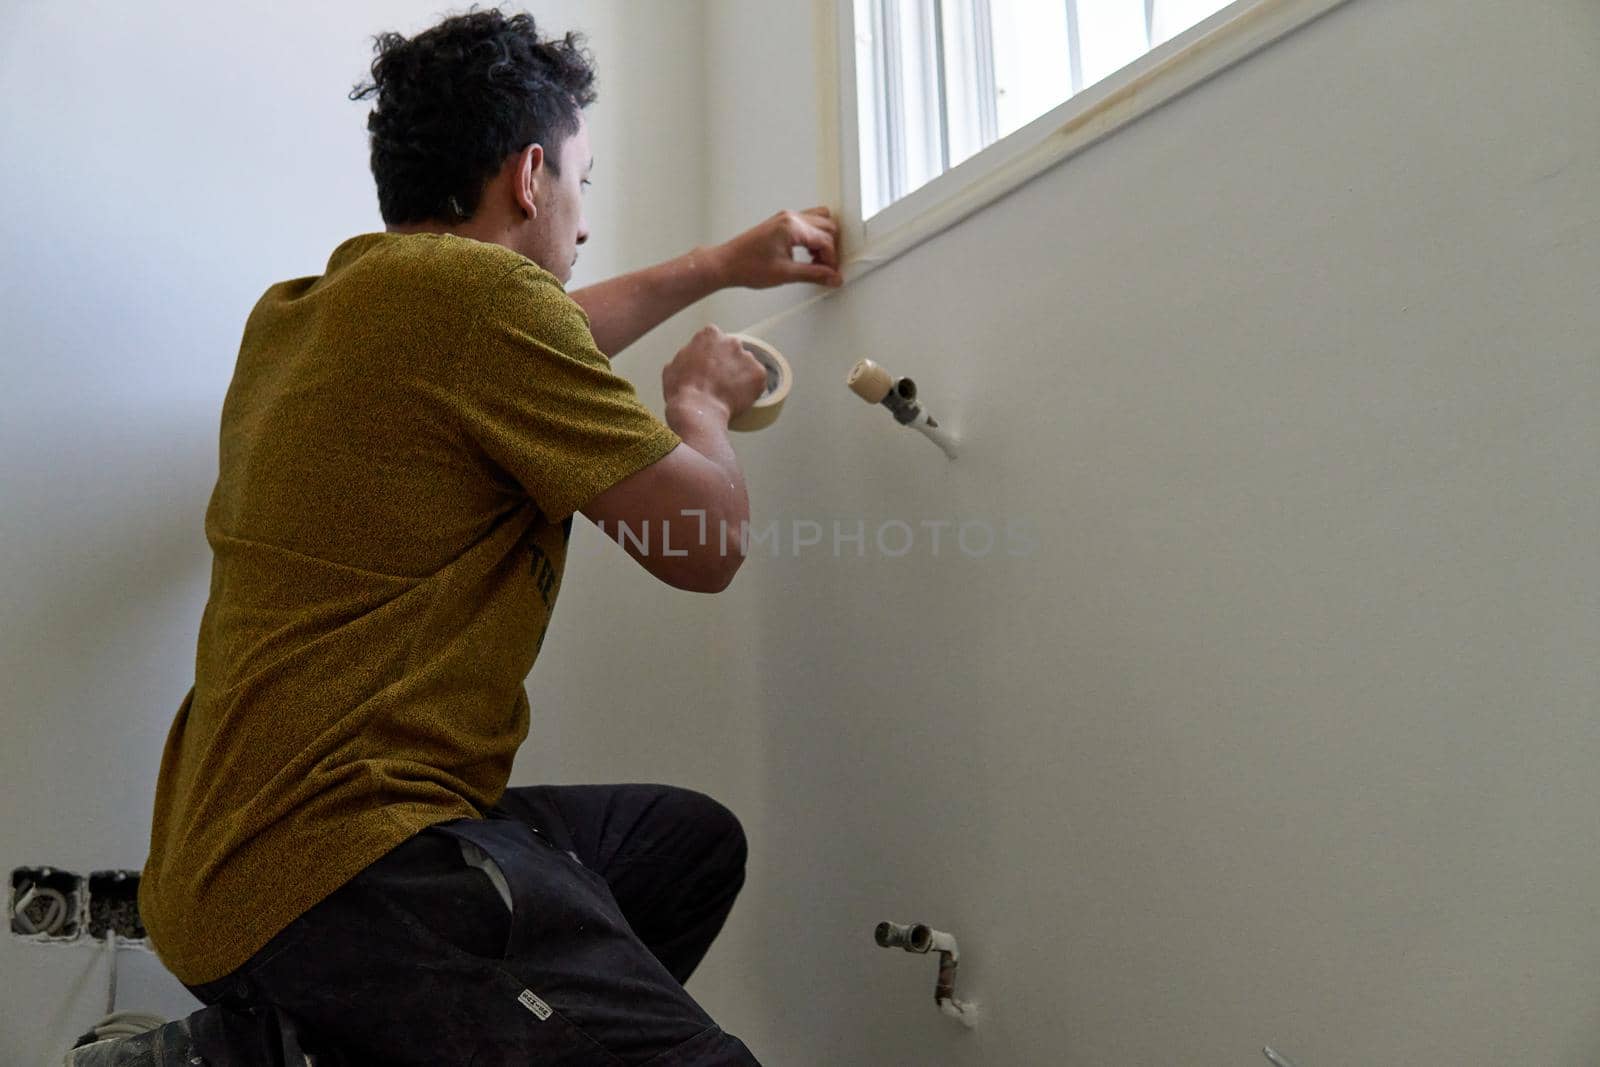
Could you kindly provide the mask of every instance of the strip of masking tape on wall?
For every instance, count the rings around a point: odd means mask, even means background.
[[[767,381],[760,396],[752,406],[730,420],[728,429],[743,432],[757,431],[772,425],[777,419],[793,384],[792,367],[779,351],[765,341],[747,334],[733,334],[734,338],[762,365],[767,374]]]

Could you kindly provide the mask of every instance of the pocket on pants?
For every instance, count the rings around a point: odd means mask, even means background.
[[[357,877],[361,892],[372,894],[411,916],[429,931],[467,954],[490,960],[504,961],[510,944],[512,917],[488,872],[467,862],[455,837],[437,832],[439,825],[416,834]]]

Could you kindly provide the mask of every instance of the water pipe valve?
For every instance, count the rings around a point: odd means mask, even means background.
[[[896,379],[869,358],[858,362],[848,375],[846,383],[849,388],[868,403],[881,404],[889,409],[899,423],[918,430],[939,446],[949,459],[956,459],[955,438],[928,413],[917,399],[917,390],[914,382],[908,378]]]
[[[899,947],[908,952],[922,954],[938,952],[939,966],[935,994],[935,1001],[941,1013],[959,1021],[969,1029],[977,1025],[977,1005],[971,1002],[955,999],[955,983],[959,954],[958,945],[953,935],[933,929],[925,924],[903,925],[885,921],[878,924],[875,931],[875,941],[882,947]]]

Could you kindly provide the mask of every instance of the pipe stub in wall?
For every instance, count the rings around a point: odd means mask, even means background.
[[[784,401],[792,388],[793,374],[789,363],[777,350],[764,340],[743,334],[733,334],[734,338],[762,365],[767,374],[767,381],[760,396],[752,406],[731,419],[729,423],[729,430],[746,432],[764,429],[776,421],[781,411]]]
[[[881,402],[895,386],[894,378],[885,370],[870,359],[862,359],[856,363],[847,378],[847,386],[865,401],[875,404]]]

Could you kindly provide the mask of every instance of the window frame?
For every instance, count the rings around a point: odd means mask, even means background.
[[[856,7],[871,0],[829,0],[817,21],[822,53],[822,103],[835,113],[833,136],[824,135],[837,183],[835,201],[841,208],[841,239],[847,283],[900,256],[1101,139],[1351,0],[1237,0],[1148,52],[1120,70],[1068,98],[1065,102],[902,197],[868,219],[863,219],[855,29]]]

